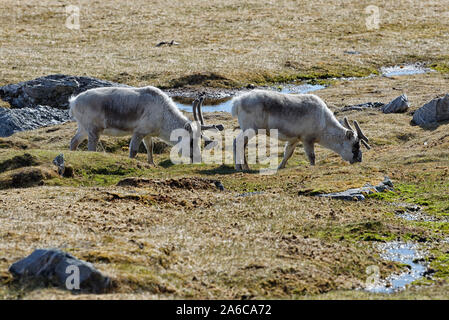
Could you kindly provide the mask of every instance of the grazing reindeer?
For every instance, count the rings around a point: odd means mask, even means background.
[[[234,141],[234,160],[236,170],[249,170],[245,150],[248,143],[248,137],[244,134],[245,130],[252,129],[256,132],[260,129],[268,130],[277,128],[279,140],[287,141],[285,146],[284,157],[278,168],[283,169],[298,143],[302,141],[306,153],[311,165],[315,164],[314,144],[317,143],[336,152],[345,160],[351,163],[362,162],[362,153],[360,149],[360,142],[369,150],[368,140],[360,128],[358,122],[354,121],[356,131],[353,130],[346,117],[342,126],[332,112],[318,96],[311,94],[284,94],[272,91],[254,90],[233,99],[232,116],[237,117],[242,131]],[[237,139],[243,139],[243,150],[236,150]]]
[[[158,137],[168,143],[174,145],[170,138],[172,131],[176,129],[185,129],[190,132],[191,159],[193,160],[194,146],[196,146],[195,151],[199,152],[199,146],[193,142],[196,134],[201,135],[206,140],[206,144],[211,144],[211,140],[200,133],[204,130],[211,129],[223,130],[223,125],[205,125],[201,112],[201,105],[204,98],[196,99],[193,104],[195,124],[182,114],[173,101],[162,91],[156,87],[149,86],[141,88],[109,87],[91,89],[69,99],[70,109],[69,114],[78,122],[78,129],[70,144],[70,150],[76,150],[80,143],[88,137],[88,151],[95,151],[101,134],[116,136],[132,135],[129,147],[129,158],[135,158],[142,139],[147,150],[148,163],[154,165],[152,150],[153,146],[152,137]],[[197,110],[201,117],[199,122],[197,116]]]

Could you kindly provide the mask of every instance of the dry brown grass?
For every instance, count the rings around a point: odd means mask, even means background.
[[[229,0],[205,1],[192,0],[169,3],[165,1],[93,1],[87,0],[59,1],[3,0],[0,18],[0,69],[2,73],[0,84],[11,83],[53,73],[94,76],[136,85],[173,86],[192,83],[202,85],[233,86],[246,83],[282,80],[298,77],[324,77],[342,75],[367,75],[383,65],[420,61],[449,65],[449,34],[447,1],[443,0],[426,1],[406,0],[392,2],[382,1],[329,1],[321,0],[305,2],[291,1],[274,1],[270,2]],[[66,17],[65,8],[69,4],[81,6],[80,30],[71,30],[65,27]],[[380,8],[380,29],[368,31],[365,24],[367,6],[374,4]],[[154,47],[157,43],[174,39],[181,44],[175,46]],[[361,51],[360,55],[345,54],[349,51]]]
[[[447,279],[439,280],[429,287],[416,286],[406,292],[387,296],[352,290],[364,286],[366,265],[379,265],[383,277],[399,270],[399,265],[382,260],[371,239],[425,239],[428,250],[448,251],[448,245],[438,241],[447,236],[448,229],[401,220],[394,215],[395,207],[387,202],[371,198],[360,204],[298,195],[308,190],[336,191],[369,183],[376,184],[387,174],[397,184],[428,186],[415,200],[427,197],[439,205],[449,206],[446,193],[449,170],[447,123],[435,128],[423,129],[409,124],[410,114],[382,114],[376,111],[346,112],[350,119],[357,119],[372,142],[373,150],[364,154],[364,163],[353,166],[346,164],[336,155],[322,148],[317,149],[317,167],[307,165],[302,149],[298,149],[286,168],[271,177],[250,173],[235,173],[229,168],[216,165],[185,165],[165,166],[169,151],[156,155],[157,169],[145,165],[145,154],[139,154],[137,160],[127,160],[127,151],[119,148],[112,153],[65,152],[75,127],[73,123],[19,133],[1,140],[0,163],[19,154],[31,153],[41,167],[52,171],[51,158],[64,151],[67,160],[75,169],[75,179],[56,178],[44,181],[45,186],[0,191],[0,268],[3,277],[0,298],[81,298],[85,299],[170,298],[318,298],[446,298]],[[37,248],[58,247],[95,264],[101,270],[111,276],[118,285],[111,294],[73,296],[66,292],[50,288],[24,289],[8,282],[11,278],[6,272],[9,265]],[[430,98],[441,94],[447,81],[442,74],[435,74],[389,79],[378,78],[338,83],[318,93],[336,110],[347,103],[359,103],[369,101],[388,101],[404,91],[409,95],[413,110]],[[138,175],[147,179],[176,179],[184,177],[198,177],[221,180],[227,189],[223,192],[208,188],[177,188],[169,184],[153,183],[122,187],[113,186],[120,178]],[[218,118],[230,129],[237,124],[228,114],[206,114],[207,118]],[[103,138],[106,145],[122,144],[123,138]],[[240,197],[239,192],[265,191],[259,195]],[[443,206],[428,211],[437,216],[445,213]],[[112,176],[99,174],[110,169]]]
[[[144,153],[133,160],[127,158],[127,138],[101,138],[108,153],[68,152],[67,147],[77,125],[72,123],[20,133],[0,140],[0,166],[6,169],[0,175],[0,204],[0,299],[53,299],[286,298],[340,299],[353,298],[447,298],[448,278],[441,266],[443,275],[427,286],[417,284],[403,293],[386,296],[352,290],[364,286],[366,265],[379,265],[383,278],[403,267],[383,260],[371,240],[422,239],[428,251],[437,256],[448,252],[448,223],[428,224],[406,221],[395,216],[396,207],[384,199],[370,198],[360,204],[305,196],[310,191],[336,191],[369,183],[378,184],[387,174],[402,191],[388,197],[396,200],[417,202],[430,214],[441,217],[448,214],[449,137],[447,124],[425,129],[410,125],[411,114],[385,115],[375,111],[345,113],[351,119],[357,119],[371,141],[374,150],[364,153],[364,163],[350,166],[329,150],[317,147],[317,167],[309,166],[302,150],[298,147],[287,168],[270,177],[251,173],[235,173],[231,167],[207,164],[170,166],[168,150],[155,155],[156,169],[147,165]],[[381,9],[381,29],[366,31],[364,8],[373,1],[310,2],[278,1],[274,2],[204,1],[81,1],[81,31],[72,31],[64,27],[66,1],[19,1],[5,0],[0,15],[0,85],[29,79],[51,73],[86,75],[138,85],[146,84],[172,86],[187,84],[226,86],[300,78],[340,75],[364,75],[383,65],[420,60],[443,65],[448,63],[448,11],[446,1],[375,1]],[[92,263],[114,279],[118,287],[108,295],[76,295],[53,288],[24,288],[12,281],[7,269],[11,263],[42,247],[58,247]],[[378,77],[353,81],[338,81],[318,93],[335,112],[344,105],[375,101],[387,102],[405,92],[414,110],[434,97],[447,93],[448,75],[443,72],[406,77],[384,78]],[[149,179],[220,179],[227,190],[222,192],[207,188],[174,188],[167,184],[154,183],[123,187],[115,186],[120,179],[133,176]],[[45,185],[26,188],[11,188],[11,174],[38,171],[44,173],[37,183]],[[75,178],[57,178],[51,160],[61,152],[74,168]],[[228,113],[205,114],[206,120],[218,119],[229,129],[237,124]],[[11,158],[29,153],[34,160],[24,167],[11,167]],[[181,42],[179,46],[155,48],[157,42],[172,39]],[[240,197],[239,193],[263,190],[259,195]],[[346,49],[360,51],[360,55],[345,54]]]

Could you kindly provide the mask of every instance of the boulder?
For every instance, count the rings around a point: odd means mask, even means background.
[[[9,270],[15,278],[21,281],[34,281],[48,285],[52,285],[76,292],[103,293],[112,287],[110,278],[104,275],[94,268],[92,264],[78,259],[69,254],[56,249],[37,249],[29,256],[11,265]]]
[[[449,94],[447,94],[443,97],[437,98],[432,100],[414,112],[412,122],[420,126],[435,123],[442,121],[449,120]]]
[[[0,87],[0,98],[10,104],[12,108],[34,108],[39,105],[43,105],[61,109],[68,109],[68,100],[71,95],[76,95],[86,90],[99,87],[122,86],[126,85],[98,79],[90,77],[65,75],[59,74],[54,74],[15,84],[11,84]]]
[[[382,110],[382,112],[386,114],[391,113],[401,113],[406,112],[409,108],[409,104],[407,96],[403,93],[402,95],[396,98],[389,103],[383,106],[381,110]]]
[[[30,130],[46,126],[60,124],[70,120],[67,110],[60,110],[44,106],[36,106],[32,108],[12,109],[0,107],[0,137],[7,137],[17,132],[25,130]]]

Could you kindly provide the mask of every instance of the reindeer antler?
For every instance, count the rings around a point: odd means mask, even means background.
[[[197,107],[198,109],[199,118],[201,125],[204,125],[204,119],[203,117],[201,108],[205,98],[204,97],[204,92],[200,94],[199,98],[199,102]]]
[[[354,119],[354,124],[356,128],[357,134],[360,139],[360,140],[362,143],[368,150],[371,149],[371,148],[368,143],[369,141],[367,137],[365,136],[360,127],[357,121],[355,120]]]
[[[355,120],[354,119],[354,124],[356,128],[358,136],[361,140],[366,140],[364,141],[369,142],[368,138],[364,135],[357,121]]]
[[[354,131],[354,130],[349,123],[348,119],[346,118],[348,117],[344,117],[343,121],[345,122],[343,123],[345,127],[349,130]]]
[[[195,99],[193,102],[192,109],[193,109],[193,113],[194,121],[199,122],[197,114],[197,108],[199,101],[199,99]]]
[[[205,99],[204,95],[206,94],[204,92],[200,94],[200,95],[194,102],[194,115],[195,121],[199,121],[201,125],[201,130],[216,129],[214,130],[223,131],[225,127],[221,124],[215,125],[205,125],[203,116],[201,108],[203,103]],[[198,112],[198,117],[196,117],[195,113],[196,113],[195,109],[195,101],[199,101],[196,103],[196,107]]]

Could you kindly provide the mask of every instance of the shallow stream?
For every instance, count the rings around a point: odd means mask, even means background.
[[[425,67],[419,63],[414,64],[400,65],[395,66],[383,67],[380,70],[381,76],[389,77],[398,76],[406,76],[431,72],[434,70]],[[317,91],[326,88],[325,85],[302,83],[304,84],[282,84],[275,86],[262,88],[277,91],[284,93],[300,93],[302,94]],[[232,97],[226,97],[228,98],[214,99],[210,99],[206,98],[203,104],[202,109],[203,112],[231,112],[232,104]],[[179,109],[189,112],[192,112],[192,106],[193,98],[188,99],[184,97],[172,96]],[[351,78],[336,78],[333,80],[348,80],[355,81],[359,79],[367,78],[365,77],[357,78],[356,76]],[[372,75],[368,77],[372,77],[376,75]]]

